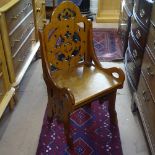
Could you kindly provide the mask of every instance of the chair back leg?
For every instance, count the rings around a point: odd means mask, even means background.
[[[111,124],[116,125],[117,125],[118,121],[117,120],[117,114],[115,108],[116,93],[116,92],[115,90],[114,92],[113,92],[110,94],[108,96],[109,105],[108,108],[110,116],[110,120]]]

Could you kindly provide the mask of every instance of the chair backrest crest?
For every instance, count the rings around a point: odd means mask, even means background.
[[[73,3],[69,1],[64,1],[66,2],[63,2],[57,7],[53,13],[51,18],[51,22],[47,25],[45,26],[44,31],[44,37],[47,63],[48,62],[50,66],[52,72],[59,70],[68,69],[74,67],[79,63],[85,60],[85,56],[88,48],[87,49],[88,35],[88,30],[89,24],[87,18],[82,16],[78,7]]]

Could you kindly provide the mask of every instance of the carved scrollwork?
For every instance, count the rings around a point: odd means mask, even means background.
[[[48,58],[48,62],[50,62],[51,70],[52,72],[58,70],[71,67],[76,65],[83,60],[84,54],[84,53],[86,50],[86,41],[87,35],[86,37],[85,29],[72,21],[72,20],[67,21],[69,22],[64,21],[61,26],[56,27],[54,28],[48,29],[48,34],[46,40],[46,44],[48,48],[48,52],[47,56]]]
[[[59,21],[63,20],[72,19],[70,18],[75,18],[76,14],[77,13],[69,8],[65,8],[62,12],[58,14],[58,19]]]

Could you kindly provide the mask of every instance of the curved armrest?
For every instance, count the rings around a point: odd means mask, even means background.
[[[88,32],[88,36],[90,44],[88,47],[88,51],[90,51],[91,59],[94,63],[94,64],[91,63],[91,65],[93,65],[97,67],[104,71],[106,73],[110,75],[115,79],[123,86],[123,85],[125,78],[124,72],[119,68],[115,67],[109,68],[103,68],[101,64],[96,55],[93,44],[93,40],[92,27],[92,22],[88,21],[89,25]]]
[[[107,72],[111,75],[114,77],[112,78],[114,78],[118,81],[123,85],[125,79],[125,75],[123,71],[122,70],[122,69],[116,67],[112,67],[112,68],[105,69],[104,67],[105,72]]]

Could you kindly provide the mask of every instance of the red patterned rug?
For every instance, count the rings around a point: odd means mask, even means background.
[[[93,29],[93,31],[94,45],[96,53],[100,61],[115,61],[122,60],[123,58],[123,54],[121,46],[121,40],[117,32],[117,29],[108,29],[102,28]]]
[[[40,138],[36,155],[91,155],[123,155],[122,151],[118,127],[116,126],[111,125],[109,119],[108,107],[108,103],[106,102],[100,105],[98,101],[94,101],[91,105],[92,106],[86,106],[76,111],[71,115],[70,124],[71,130],[71,134],[73,138],[74,148],[72,151],[67,146],[64,134],[64,129],[62,124],[57,124],[57,123],[54,119],[54,122],[50,124],[47,120],[47,114],[45,113],[42,129],[40,136]]]

